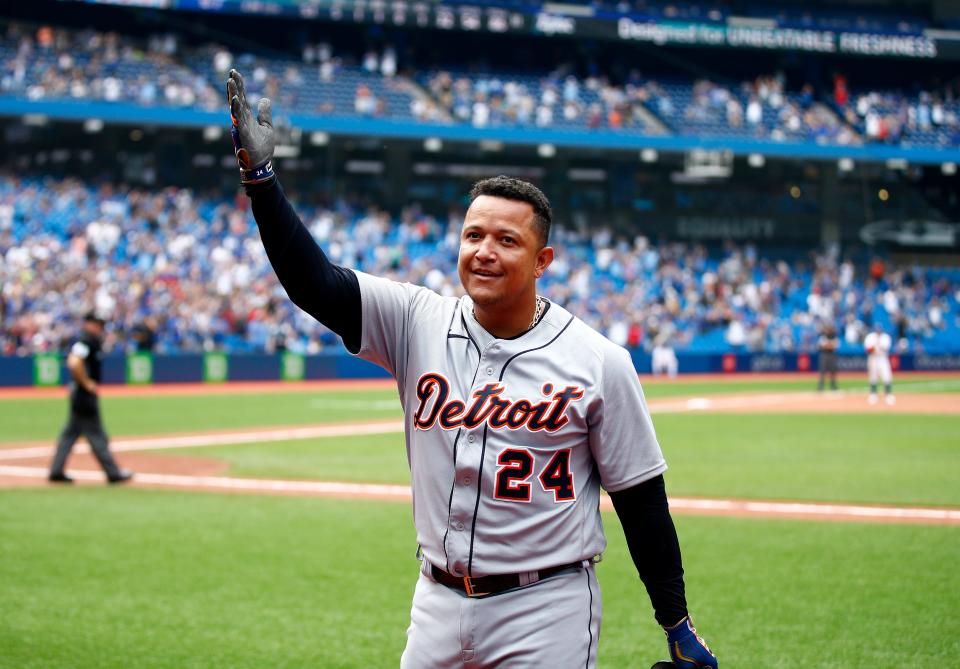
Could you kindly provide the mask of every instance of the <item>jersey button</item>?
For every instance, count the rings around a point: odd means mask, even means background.
[[[472,443],[475,441],[475,437],[473,434],[469,434],[467,438],[468,442]]]
[[[469,485],[471,482],[471,480],[469,476],[463,478],[462,483],[465,485]]]
[[[464,527],[464,524],[460,522],[456,522],[458,523],[455,523],[454,528],[458,531],[463,531]]]
[[[493,369],[492,367],[488,367],[486,370],[487,375],[490,376],[493,374]]]

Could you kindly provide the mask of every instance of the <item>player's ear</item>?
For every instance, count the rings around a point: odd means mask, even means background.
[[[554,258],[554,251],[553,247],[545,246],[538,252],[536,257],[535,274],[536,278],[540,278],[552,262]]]

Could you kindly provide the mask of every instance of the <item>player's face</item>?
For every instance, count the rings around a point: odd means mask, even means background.
[[[529,203],[483,195],[476,198],[467,212],[461,234],[458,271],[461,282],[466,292],[477,305],[488,307],[495,306],[507,308],[531,300],[536,291],[535,283],[552,261],[554,249],[542,245],[541,238],[534,221],[534,211]]]

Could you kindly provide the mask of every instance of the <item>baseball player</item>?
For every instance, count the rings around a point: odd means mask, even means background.
[[[884,383],[885,400],[888,405],[895,405],[895,397],[892,390],[892,371],[889,356],[892,345],[892,341],[890,335],[883,331],[878,323],[871,332],[867,334],[864,340],[864,345],[867,355],[868,378],[870,386],[869,404],[878,404],[877,383]]]
[[[101,345],[105,324],[103,319],[91,312],[84,317],[81,337],[72,345],[67,358],[67,367],[71,375],[70,392],[70,411],[68,420],[60,435],[48,477],[49,481],[55,483],[72,483],[74,479],[64,472],[66,461],[77,439],[82,435],[86,437],[94,454],[107,476],[109,483],[120,483],[128,481],[133,477],[133,473],[118,466],[109,449],[108,437],[103,427],[99,410],[98,391],[101,376],[102,358]]]
[[[467,295],[459,299],[332,265],[287,201],[272,169],[273,134],[269,99],[260,100],[256,119],[247,105],[242,76],[231,70],[227,85],[235,152],[267,255],[292,301],[341,336],[348,350],[387,369],[396,379],[405,416],[405,434],[413,494],[413,512],[421,561],[401,667],[407,669],[470,667],[595,667],[602,606],[594,567],[606,545],[598,505],[601,485],[609,492],[625,532],[631,554],[666,634],[672,659],[681,668],[717,667],[717,660],[693,628],[686,606],[680,550],[662,481],[665,464],[630,356],[565,310],[536,294],[536,282],[553,260],[554,249],[547,245],[551,214],[546,197],[531,184],[502,176],[476,184],[461,232],[458,273]]]
[[[652,374],[655,376],[667,375],[671,379],[676,378],[678,371],[678,359],[676,353],[670,344],[666,336],[661,335],[657,339],[651,354],[651,362]]]

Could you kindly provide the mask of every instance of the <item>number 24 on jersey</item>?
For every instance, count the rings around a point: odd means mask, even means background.
[[[536,463],[534,456],[529,450],[518,448],[509,448],[500,452],[497,459],[498,467],[495,484],[494,497],[502,500],[529,503],[532,499],[532,484],[528,481],[533,474]],[[545,494],[552,494],[555,502],[564,502],[576,500],[573,475],[570,469],[570,449],[561,449],[556,452],[541,470],[537,478]]]

